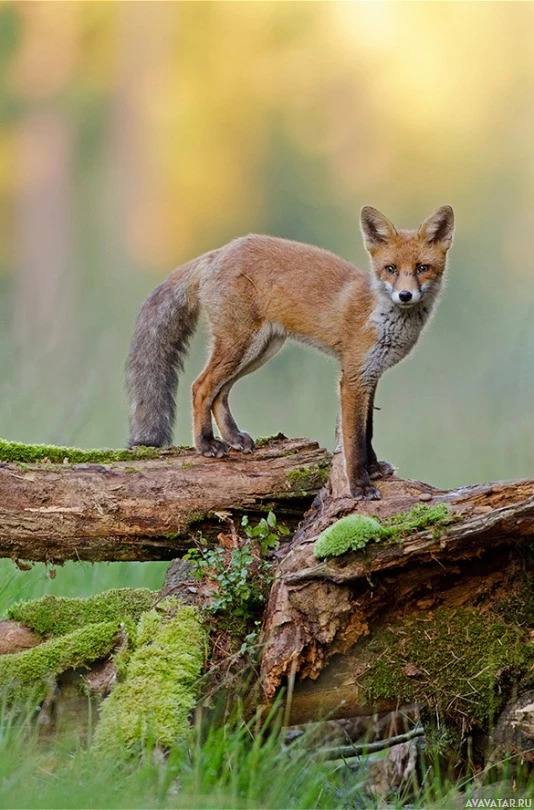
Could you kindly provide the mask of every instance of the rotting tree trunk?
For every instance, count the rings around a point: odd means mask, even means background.
[[[293,724],[325,717],[350,717],[394,709],[400,703],[397,696],[370,702],[361,686],[362,675],[372,666],[373,652],[356,642],[372,637],[376,630],[405,619],[428,616],[438,608],[460,609],[475,607],[482,614],[515,593],[518,581],[527,573],[522,545],[534,536],[534,481],[498,482],[446,491],[419,482],[390,477],[378,483],[383,500],[357,503],[347,498],[340,453],[335,453],[330,481],[316,500],[291,543],[282,550],[263,624],[262,688],[267,701],[271,702],[281,685],[288,684],[289,703],[286,715]],[[422,502],[447,504],[456,520],[438,532],[422,531],[394,544],[370,545],[365,551],[351,552],[321,563],[313,557],[313,543],[319,533],[336,520],[348,514],[366,514],[386,518]]]
[[[253,519],[271,507],[288,526],[295,527],[323,483],[330,463],[330,454],[310,440],[277,438],[265,442],[250,456],[233,451],[223,460],[203,458],[190,449],[165,451],[159,459],[102,464],[54,465],[41,463],[30,465],[0,464],[0,557],[57,563],[68,560],[115,561],[171,560],[187,550],[201,531],[205,537],[212,538],[223,529],[225,517],[247,514]]]

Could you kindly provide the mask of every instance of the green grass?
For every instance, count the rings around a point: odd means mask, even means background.
[[[6,717],[0,727],[0,808],[136,808],[327,808],[339,806],[335,780],[328,779],[331,767],[310,763],[309,754],[302,749],[285,750],[277,734],[253,733],[250,727],[240,723],[213,728],[203,735],[198,727],[193,729],[186,744],[171,750],[167,758],[151,755],[149,750],[142,759],[130,764],[101,755],[70,739],[64,739],[55,746],[39,744],[35,736],[29,737],[25,726],[11,724]],[[348,799],[356,790],[345,790]]]
[[[258,723],[234,722],[205,729],[196,724],[185,743],[170,750],[166,758],[148,749],[140,759],[130,763],[99,754],[78,739],[64,738],[53,742],[39,742],[27,723],[12,721],[4,714],[0,721],[0,808],[39,810],[71,808],[201,808],[217,810],[274,808],[332,810],[384,807],[384,803],[369,796],[363,789],[363,774],[349,769],[344,763],[322,761],[312,756],[315,746],[305,739],[285,746],[279,733],[254,730]],[[479,776],[475,795],[470,779],[462,779],[453,785],[439,775],[439,769],[429,762],[423,764],[425,783],[413,793],[402,787],[386,805],[393,810],[409,804],[415,810],[463,807],[469,795],[503,798],[532,797],[534,793],[532,779],[512,790],[511,782],[479,787],[484,780]],[[509,776],[505,765],[500,779]]]

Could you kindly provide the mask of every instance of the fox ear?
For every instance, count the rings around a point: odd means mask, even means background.
[[[445,250],[450,248],[453,239],[454,227],[454,213],[452,207],[448,205],[444,205],[439,208],[429,217],[423,222],[419,229],[418,233],[419,237],[432,244],[441,244]]]
[[[368,206],[364,206],[361,212],[361,228],[364,239],[365,247],[369,250],[381,243],[385,243],[398,233],[391,222],[375,208]]]

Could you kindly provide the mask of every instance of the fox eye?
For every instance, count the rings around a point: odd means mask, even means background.
[[[390,264],[385,266],[385,271],[391,274],[396,274],[397,272],[397,267],[394,265]]]
[[[417,264],[416,267],[416,272],[420,274],[424,273],[425,272],[429,269],[429,265],[427,264]]]

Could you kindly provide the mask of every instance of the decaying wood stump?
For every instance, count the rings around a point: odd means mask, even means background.
[[[323,717],[347,717],[394,709],[402,698],[395,694],[369,701],[370,690],[361,687],[367,673],[384,652],[384,647],[363,643],[384,628],[390,628],[400,647],[399,663],[406,668],[407,678],[424,681],[426,675],[402,656],[404,623],[444,616],[444,610],[476,610],[482,617],[499,605],[498,615],[516,611],[518,632],[527,635],[527,624],[534,621],[534,599],[532,615],[524,615],[525,595],[519,586],[529,588],[530,564],[523,553],[534,532],[534,480],[493,483],[446,491],[419,482],[390,477],[380,482],[382,501],[353,502],[345,496],[345,479],[339,453],[335,454],[330,482],[315,501],[291,543],[282,550],[263,624],[262,686],[266,700],[271,702],[281,685],[288,685],[291,722],[299,723]],[[371,545],[364,551],[352,552],[319,563],[313,555],[313,543],[320,532],[342,516],[355,513],[386,518],[422,502],[447,504],[454,520],[437,534],[430,528],[396,543]],[[453,702],[456,709],[465,714],[465,728],[470,726],[469,700]],[[505,689],[508,673],[505,666],[495,682],[495,690]],[[464,654],[463,641],[458,637],[457,660]],[[437,639],[428,632],[429,652]],[[452,676],[455,664],[452,656],[448,662]]]

